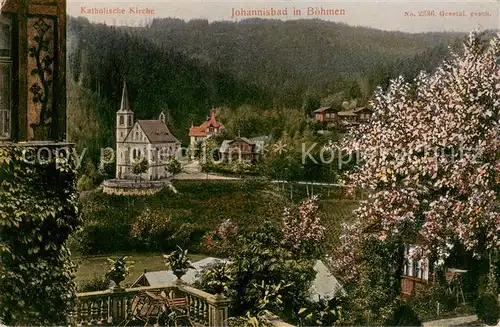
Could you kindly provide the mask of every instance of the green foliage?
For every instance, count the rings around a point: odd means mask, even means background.
[[[284,191],[276,185],[256,180],[231,180],[223,181],[204,180],[198,181],[176,180],[172,182],[179,193],[175,194],[167,189],[148,197],[112,196],[98,192],[91,193],[81,199],[84,222],[83,228],[76,235],[78,250],[85,254],[98,254],[122,251],[172,251],[178,245],[195,253],[202,252],[215,255],[228,256],[228,251],[216,252],[206,247],[206,234],[215,230],[225,219],[231,219],[243,231],[255,228],[255,221],[262,221],[268,219],[276,223],[281,223],[284,207],[290,205],[290,194],[293,193],[293,200],[295,204],[308,196],[305,185],[293,185],[291,193],[288,187]],[[321,195],[319,203],[321,220],[325,226],[327,239],[326,246],[333,247],[337,244],[341,221],[353,219],[352,210],[358,206],[357,200],[342,200],[345,192],[341,189],[314,186],[314,194]],[[145,214],[148,209],[151,214]]]
[[[399,242],[392,240],[387,240],[383,242],[373,237],[369,237],[362,242],[359,252],[358,263],[358,269],[359,277],[354,285],[347,285],[348,288],[354,286],[353,297],[350,310],[351,315],[350,319],[358,323],[367,318],[359,315],[368,311],[370,318],[369,324],[382,324],[387,317],[388,312],[391,312],[396,298],[400,295],[400,280],[402,268],[403,256],[403,250]]]
[[[75,249],[85,254],[95,254],[108,252],[111,245],[117,248],[124,243],[117,239],[121,230],[117,230],[105,222],[92,219],[84,221],[82,228],[75,234]]]
[[[281,230],[267,220],[256,229],[240,236],[237,240],[238,248],[231,257],[233,263],[234,283],[232,288],[235,292],[233,306],[234,314],[240,315],[252,308],[256,308],[262,294],[256,286],[263,282],[267,285],[279,285],[283,282],[294,286],[285,289],[281,295],[284,305],[283,309],[274,313],[281,316],[287,312],[297,312],[293,309],[305,300],[307,291],[315,275],[311,262],[305,259],[296,258],[291,251],[283,247]]]
[[[99,172],[95,170],[95,166],[99,165],[99,169],[102,167],[99,164],[101,160],[101,149],[113,144],[114,140],[113,135],[114,130],[115,110],[114,104],[110,104],[105,100],[101,98],[97,92],[93,92],[76,82],[72,78],[68,78],[69,85],[67,94],[68,100],[68,140],[76,145],[76,150],[79,156],[83,156],[83,165],[80,173],[85,174],[95,181]],[[110,172],[112,164],[105,166],[102,172],[105,176]],[[91,169],[85,164],[91,162],[93,166]],[[114,177],[114,170],[110,175]]]
[[[139,176],[144,173],[148,170],[148,163],[146,159],[145,158],[141,158],[141,159],[134,162],[132,166],[132,173]]]
[[[500,307],[496,296],[490,293],[486,293],[479,296],[475,303],[475,312],[480,320],[485,323],[489,325],[495,325],[500,317]]]
[[[87,281],[79,286],[78,291],[81,292],[90,292],[106,290],[109,286],[109,280],[100,276],[94,275],[92,279]]]
[[[172,252],[168,255],[164,255],[164,257],[168,267],[172,270],[175,275],[179,278],[183,275],[190,269],[195,269],[190,260],[188,256],[188,250],[183,250],[181,247],[177,246],[178,249]]]
[[[400,303],[396,308],[390,317],[384,322],[384,326],[421,326],[422,323],[415,312],[413,310],[408,304]]]
[[[129,258],[126,256],[122,256],[115,260],[109,258],[107,259],[110,264],[109,270],[106,274],[105,277],[110,280],[114,282],[117,287],[125,278],[129,273],[130,266],[134,262],[126,260]]]
[[[312,303],[307,307],[301,308],[298,313],[300,317],[299,320],[299,326],[331,326],[338,325],[343,323],[343,310],[341,305],[336,299],[328,300],[321,299],[318,303]]]
[[[443,265],[439,267],[436,267],[435,280],[434,284],[430,290],[436,295],[435,299],[440,306],[440,310],[449,312],[455,310],[458,304],[456,296],[452,294],[451,289],[452,285],[447,281],[446,276],[446,269]]]
[[[114,153],[113,149],[109,148],[106,148],[101,150],[101,155],[98,169],[100,174],[104,179],[108,179],[113,178],[115,177],[116,161],[114,157]]]
[[[178,173],[182,172],[182,165],[179,160],[178,161],[175,157],[171,156],[172,157],[169,157],[167,161],[166,166],[167,171],[173,175],[180,174]]]
[[[77,187],[76,185],[78,191],[88,191],[93,189],[94,188],[94,184],[92,180],[89,176],[85,175],[83,175],[78,179],[77,183]]]
[[[308,290],[315,275],[313,268],[313,262],[306,259],[296,257],[290,250],[283,246],[283,236],[279,228],[268,221],[265,222],[253,230],[247,231],[238,236],[234,250],[229,257],[229,263],[208,268],[204,273],[198,285],[201,289],[223,291],[224,294],[232,299],[231,310],[231,315],[241,317],[238,321],[243,324],[242,319],[248,323],[263,320],[266,312],[271,312],[283,318],[294,319],[301,304],[307,301]]]
[[[317,134],[307,125],[303,127],[302,132],[296,132],[292,138],[288,133],[283,134],[277,141],[268,145],[268,152],[262,165],[262,170],[266,177],[277,180],[296,181],[309,181],[326,182],[331,183],[336,181],[338,173],[338,157],[333,150],[324,151],[323,147],[333,140],[321,136]]]
[[[249,310],[244,316],[230,317],[228,320],[228,325],[231,327],[270,327],[274,326],[270,319],[271,313],[267,311],[260,311],[256,314],[252,314]]]
[[[130,233],[133,238],[136,239],[138,245],[143,245],[138,249],[142,248],[152,250],[161,250],[163,245],[164,240],[168,238],[171,232],[169,229],[171,220],[169,216],[165,216],[158,210],[152,210],[147,206],[140,214],[132,224]]]
[[[220,261],[205,268],[202,272],[198,279],[195,283],[195,287],[202,289],[211,294],[229,294],[231,285],[232,277],[230,274],[230,265],[226,262]]]
[[[202,172],[208,172],[217,173],[231,175],[244,175],[257,176],[261,174],[260,165],[242,162],[226,163],[216,163],[208,161],[202,165]]]
[[[0,271],[0,320],[7,325],[40,325],[65,324],[68,310],[72,309],[75,290],[73,275],[75,268],[66,245],[69,235],[75,231],[81,223],[77,202],[74,163],[61,158],[48,160],[48,152],[44,150],[46,162],[30,163],[26,160],[35,160],[37,148],[21,146],[0,147],[0,259],[2,263]],[[50,153],[54,159],[57,152],[52,148]]]
[[[136,250],[167,251],[174,250],[178,245],[192,252],[199,252],[203,236],[229,217],[246,229],[255,226],[255,219],[270,217],[277,222],[281,220],[282,209],[286,202],[283,198],[266,192],[266,185],[255,181],[177,181],[173,182],[178,194],[165,189],[149,197],[134,197],[112,196],[97,192],[88,195],[82,201],[83,218],[85,222],[82,230],[77,235],[83,253],[90,254]],[[162,226],[168,221],[170,222],[164,231],[156,230],[148,236],[147,228],[153,225]],[[145,212],[147,207],[151,213],[148,218]],[[143,241],[149,239],[150,243]]]

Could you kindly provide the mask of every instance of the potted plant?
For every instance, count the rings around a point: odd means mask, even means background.
[[[115,283],[113,289],[120,290],[121,288],[119,284],[125,279],[129,272],[131,261],[127,261],[128,256],[123,256],[115,260],[109,258],[107,259],[110,264],[109,270],[106,274],[106,278],[107,278]]]
[[[195,269],[188,257],[188,251],[181,248],[181,247],[177,246],[178,250],[174,251],[168,255],[163,255],[167,264],[173,272],[176,277],[177,277],[177,281],[180,281],[182,276],[190,269]]]

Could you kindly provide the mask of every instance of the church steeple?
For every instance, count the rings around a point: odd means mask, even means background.
[[[116,139],[117,143],[123,142],[128,134],[134,123],[134,114],[130,107],[129,102],[126,83],[124,80],[123,87],[122,96],[120,108],[116,113]]]
[[[123,86],[121,103],[119,111],[123,111],[127,112],[131,111],[128,98],[128,94],[127,90],[126,81],[124,80]]]

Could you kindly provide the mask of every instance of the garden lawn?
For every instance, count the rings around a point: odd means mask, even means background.
[[[238,225],[240,231],[252,229],[266,220],[281,225],[284,207],[294,207],[304,200],[311,189],[303,185],[285,185],[285,187],[263,181],[251,180],[244,181],[238,180],[177,180],[173,182],[178,194],[165,189],[152,196],[145,197],[115,196],[94,192],[81,201],[84,223],[83,230],[77,237],[73,249],[87,255],[106,255],[106,253],[159,252],[169,252],[179,246],[193,253],[206,253],[203,239],[204,235],[218,227],[225,219],[230,219]],[[331,248],[337,244],[341,223],[352,220],[353,215],[352,211],[358,206],[358,201],[346,198],[344,189],[316,186],[313,193],[319,196],[319,201],[321,220],[326,229],[327,247]],[[161,235],[154,239],[144,240],[134,238],[131,232],[134,224],[142,221],[141,216],[146,209],[154,213],[157,220],[148,230],[160,225],[166,226]],[[141,271],[145,268],[137,268]]]
[[[147,268],[147,271],[155,271],[166,270],[167,268],[163,261],[164,259],[162,253],[125,253],[121,254],[112,254],[104,256],[88,256],[74,255],[72,259],[78,266],[76,277],[77,288],[97,278],[103,278],[110,267],[107,258],[115,259],[123,255],[129,256],[128,260],[134,261],[133,267],[131,267],[130,272],[122,284],[124,286],[130,286]],[[198,261],[206,257],[205,255],[197,254],[188,254],[192,262]]]

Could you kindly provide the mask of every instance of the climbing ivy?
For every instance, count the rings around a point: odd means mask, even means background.
[[[76,266],[71,262],[69,249],[65,246],[68,237],[80,225],[81,221],[77,204],[75,172],[72,161],[66,157],[67,150],[56,149],[55,144],[45,148],[19,145],[0,146],[0,321],[8,325],[46,325],[63,324],[75,298],[75,286],[73,274]]]

